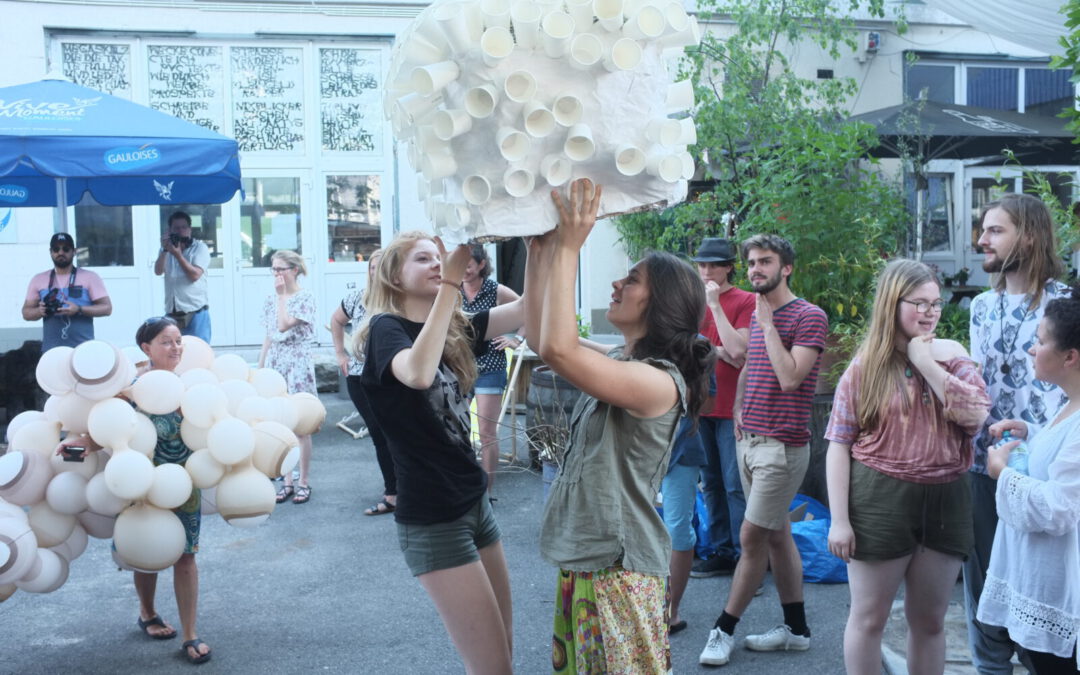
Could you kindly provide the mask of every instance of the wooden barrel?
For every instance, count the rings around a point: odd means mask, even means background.
[[[573,409],[582,392],[564,378],[555,373],[548,366],[539,366],[532,370],[526,402],[527,413],[525,423],[526,435],[529,441],[530,458],[534,467],[539,469],[541,454],[549,461],[560,461],[569,440],[569,425]]]

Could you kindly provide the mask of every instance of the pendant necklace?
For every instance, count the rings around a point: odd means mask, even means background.
[[[921,384],[922,402],[925,406],[930,404],[930,396],[926,388],[925,380],[921,380]],[[910,365],[906,365],[904,371],[905,377],[911,379],[914,375]]]
[[[1019,336],[1021,328],[1031,311],[1031,302],[1027,302],[1023,313],[1020,318],[1016,331],[1010,343],[1005,342],[1004,320],[1005,314],[1005,291],[999,297],[999,327],[1003,348],[1004,360],[999,369],[1002,374],[1009,375],[1012,369],[1008,362],[1008,358],[1012,354]],[[1028,296],[1024,296],[1026,301]]]

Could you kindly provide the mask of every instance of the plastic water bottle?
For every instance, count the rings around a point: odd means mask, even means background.
[[[1007,466],[1025,475],[1028,475],[1029,452],[1027,446],[1022,439],[1017,446],[1010,452],[1007,462]],[[1002,439],[995,445],[998,447],[1012,441],[1011,432],[1007,430],[1003,433]]]

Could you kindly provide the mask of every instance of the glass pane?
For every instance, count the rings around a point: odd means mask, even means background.
[[[1058,199],[1062,206],[1066,207],[1073,202],[1073,179],[1071,174],[1059,172],[1047,172],[1042,174],[1051,185],[1054,194]],[[1034,189],[1034,185],[1030,181],[1025,178],[1023,181],[1023,192],[1030,193]]]
[[[951,176],[942,174],[928,176],[926,191],[923,195],[925,202],[923,206],[924,218],[922,252],[952,251],[950,215],[952,203],[952,185]],[[905,185],[909,213],[916,214],[918,207],[918,192],[915,187],[917,182],[910,175],[905,177]],[[910,234],[912,247],[914,247],[917,236],[914,223]]]
[[[289,152],[303,151],[304,133],[303,53],[301,48],[233,47],[231,51],[231,77],[233,101],[233,133],[242,152],[262,151]]]
[[[79,266],[97,267],[106,266],[133,266],[132,225],[132,209],[128,206],[103,206],[98,203],[87,193],[74,208],[74,235],[77,247],[76,261]]]
[[[277,250],[288,249],[301,253],[301,229],[300,182],[298,178],[244,178],[243,183],[245,195],[241,208],[240,258],[242,267],[270,267],[270,256]]]
[[[922,98],[926,100],[948,104],[955,104],[955,66],[939,66],[918,64],[909,67],[906,74],[905,91],[906,97],[913,100]]]
[[[320,48],[320,84],[321,142],[324,150],[358,152],[377,154],[382,153],[383,121],[380,99],[381,50],[338,48]]]
[[[381,203],[379,175],[342,175],[327,177],[327,198],[329,257],[330,262],[363,261],[381,245]]]
[[[1055,116],[1065,108],[1071,108],[1075,99],[1074,86],[1070,81],[1072,72],[1067,70],[1025,69],[1025,112],[1041,116]]]
[[[62,43],[61,50],[62,65],[64,76],[76,84],[117,96],[132,99],[132,92],[130,54],[130,46],[125,44],[110,44],[76,43]]]
[[[981,234],[979,217],[983,206],[988,202],[996,200],[1006,193],[1011,193],[1015,191],[1014,187],[1015,182],[1012,178],[999,181],[993,178],[972,178],[972,201],[970,214],[971,224],[971,244],[973,252],[977,253],[981,252],[981,248],[976,244]]]
[[[218,269],[223,267],[223,261],[220,244],[223,238],[223,224],[221,212],[222,208],[220,204],[211,205],[193,204],[159,206],[160,233],[162,237],[167,230],[170,217],[175,212],[185,212],[191,217],[192,225],[192,236],[196,239],[202,240],[208,247],[211,255],[210,269]]]
[[[967,69],[967,105],[999,110],[1018,111],[1018,88],[1019,76],[1017,68],[971,67]]]
[[[149,103],[151,107],[219,133],[225,128],[223,86],[223,51],[221,47],[213,46],[147,45],[147,74],[149,81]]]

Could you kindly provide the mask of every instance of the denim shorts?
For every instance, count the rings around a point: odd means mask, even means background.
[[[507,384],[507,376],[505,370],[499,370],[480,374],[477,379],[474,388],[476,394],[498,395],[502,396]]]
[[[663,508],[663,518],[671,538],[672,550],[677,551],[692,551],[697,540],[693,526],[698,478],[701,467],[678,464],[670,465],[667,475],[662,480]]]
[[[399,544],[409,568],[415,577],[431,572],[458,567],[480,560],[479,551],[499,541],[501,536],[489,501],[486,494],[462,516],[449,522],[425,525],[397,523]]]

